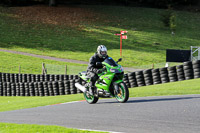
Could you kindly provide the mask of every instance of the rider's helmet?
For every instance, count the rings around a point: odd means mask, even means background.
[[[106,58],[107,56],[107,48],[103,45],[99,45],[97,48],[97,53],[100,58]]]

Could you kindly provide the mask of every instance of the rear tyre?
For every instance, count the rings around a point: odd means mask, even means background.
[[[86,91],[84,94],[83,94],[86,101],[90,104],[92,104],[97,103],[97,102],[99,98],[99,97],[88,95]]]
[[[121,92],[117,94],[115,90],[115,96],[118,102],[123,103],[125,103],[129,98],[129,92],[128,88],[124,83],[120,83],[119,86],[119,92]]]

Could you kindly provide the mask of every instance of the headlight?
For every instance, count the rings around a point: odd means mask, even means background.
[[[110,72],[116,73],[120,73],[121,72],[117,69],[110,69]]]

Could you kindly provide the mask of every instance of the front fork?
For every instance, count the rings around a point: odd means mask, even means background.
[[[119,87],[119,84],[117,83],[113,83],[114,89],[114,95],[115,93],[118,94],[120,93]]]

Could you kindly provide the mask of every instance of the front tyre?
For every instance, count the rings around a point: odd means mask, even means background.
[[[123,83],[123,82],[119,84],[119,89],[117,94],[115,90],[115,96],[118,102],[123,103],[125,103],[129,98],[129,92],[128,88],[125,83]]]
[[[87,93],[87,91],[83,94],[85,98],[85,99],[89,104],[93,104],[97,102],[99,98],[99,97],[92,96]]]

